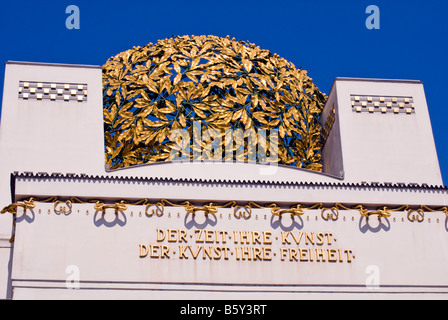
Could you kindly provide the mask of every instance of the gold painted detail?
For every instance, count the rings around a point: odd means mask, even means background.
[[[259,156],[251,154],[252,147],[267,149],[272,141],[270,133],[274,130],[279,155],[272,162],[318,171],[322,171],[319,117],[327,98],[313,83],[306,70],[298,69],[292,64],[279,56],[248,42],[214,36],[183,36],[163,40],[123,52],[109,59],[103,67],[103,100],[106,164],[110,170],[142,164],[173,160],[181,149],[187,160],[206,160],[211,152],[206,148],[211,136],[225,142],[232,152],[230,159],[240,161],[262,161]],[[259,134],[253,146],[243,146],[243,152],[236,152],[242,146],[237,142],[233,145],[233,139],[227,139],[229,131],[245,132],[243,142],[251,130],[256,131],[265,130],[266,134]],[[190,142],[179,139],[175,132],[180,130],[188,135]],[[195,134],[195,123],[200,123],[199,132]],[[227,152],[221,159],[229,160]]]
[[[28,200],[23,200],[23,202],[19,202],[13,203],[3,208],[0,213],[3,214],[7,212],[14,214],[18,213],[17,212],[17,208],[21,207],[22,208],[25,210],[34,209],[35,207],[34,201],[38,199],[34,198],[31,198]]]
[[[161,216],[164,214],[165,206],[178,207],[183,207],[187,213],[196,214],[196,212],[202,212],[206,215],[218,213],[218,209],[223,208],[230,208],[234,210],[234,217],[248,219],[252,216],[252,209],[270,209],[272,215],[280,217],[289,213],[291,217],[304,215],[305,210],[321,210],[321,218],[326,221],[330,220],[335,221],[339,219],[339,210],[352,211],[358,211],[361,216],[368,218],[375,215],[379,218],[388,218],[395,212],[405,212],[409,221],[412,222],[417,221],[422,223],[426,212],[444,212],[448,219],[448,207],[434,208],[430,208],[426,205],[416,206],[403,205],[393,208],[385,206],[372,210],[362,205],[348,206],[340,203],[336,203],[332,206],[327,206],[322,203],[308,204],[297,204],[288,208],[283,208],[274,203],[268,204],[261,204],[251,201],[244,205],[238,205],[236,201],[230,201],[224,204],[220,204],[213,202],[198,206],[188,201],[176,203],[166,199],[162,199],[154,204],[147,199],[142,199],[135,202],[131,202],[124,200],[110,204],[106,204],[102,201],[98,200],[92,200],[84,201],[72,196],[69,200],[61,201],[57,197],[53,197],[43,200],[33,197],[22,201],[13,203],[7,206],[0,211],[1,215],[7,212],[17,215],[17,208],[23,208],[25,211],[35,209],[35,202],[44,203],[54,203],[54,212],[58,214],[62,213],[67,214],[71,214],[74,203],[85,204],[93,204],[96,211],[106,213],[107,209],[113,209],[115,213],[127,211],[129,205],[140,205],[145,206],[145,214],[149,217],[154,215]]]
[[[358,211],[361,216],[367,219],[376,215],[379,219],[391,217],[393,212],[404,212],[410,222],[424,222],[426,212],[443,212],[448,220],[448,207],[430,208],[426,205],[416,206],[403,205],[393,208],[385,206],[372,210],[362,205],[348,206],[340,203],[336,203],[332,206],[324,205],[323,203],[307,204],[297,204],[288,208],[283,208],[274,203],[268,204],[261,204],[251,201],[244,205],[240,205],[235,201],[230,201],[224,204],[220,204],[213,202],[208,203],[204,205],[196,205],[188,201],[176,203],[166,199],[162,199],[154,204],[149,199],[142,199],[135,202],[130,202],[126,200],[122,200],[118,202],[107,204],[100,200],[92,200],[84,201],[74,197],[64,201],[60,200],[56,197],[52,197],[42,200],[32,197],[29,199],[13,203],[3,208],[0,212],[2,214],[8,212],[15,215],[18,208],[23,208],[24,212],[28,210],[33,210],[36,206],[35,202],[44,203],[54,203],[54,213],[67,215],[71,214],[73,210],[73,204],[77,203],[82,204],[93,204],[95,212],[100,212],[104,215],[108,209],[112,209],[116,215],[123,213],[128,210],[128,206],[137,205],[145,206],[144,212],[147,217],[151,217],[155,215],[159,217],[163,216],[165,211],[165,206],[176,207],[183,207],[186,213],[194,215],[198,212],[203,212],[205,216],[217,214],[219,208],[228,208],[233,209],[233,216],[237,219],[243,219],[247,220],[251,218],[253,209],[270,209],[272,215],[281,218],[286,214],[289,214],[291,218],[304,215],[306,210],[321,210],[320,216],[325,221],[337,221],[341,210],[348,211]],[[14,233],[10,241],[14,242]]]
[[[106,212],[106,209],[114,209],[116,214],[118,214],[119,211],[126,211],[127,209],[127,207],[124,201],[121,201],[117,203],[111,204],[104,204],[104,203],[100,201],[96,201],[95,204],[94,208],[96,211],[100,211],[104,213],[103,214]]]
[[[332,129],[333,125],[335,121],[336,113],[334,106],[333,106],[330,111],[328,115],[322,130],[321,135],[321,141],[322,145],[324,145]]]

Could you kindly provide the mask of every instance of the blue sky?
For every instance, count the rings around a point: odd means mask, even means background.
[[[447,0],[335,0],[255,1],[140,1],[58,0],[10,1],[2,0],[0,6],[0,63],[9,60],[103,65],[109,57],[137,45],[142,45],[175,35],[205,35],[230,36],[242,40],[248,40],[283,57],[308,71],[320,89],[328,94],[334,79],[338,77],[364,77],[420,80],[424,82],[435,139],[444,182],[448,185],[448,142],[446,138],[445,127],[448,114],[446,94],[448,87],[448,66],[446,62],[448,43]],[[377,5],[380,10],[380,30],[369,30],[365,27],[366,9],[368,5]],[[77,5],[80,10],[80,30],[67,30],[65,23],[68,16],[65,12],[68,5]],[[0,88],[3,88],[4,65],[0,69]]]

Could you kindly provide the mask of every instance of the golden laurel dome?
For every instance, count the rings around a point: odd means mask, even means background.
[[[305,70],[298,69],[292,64],[279,56],[248,42],[214,36],[180,36],[166,39],[140,47],[135,47],[110,58],[103,67],[103,96],[106,164],[111,170],[135,165],[176,159],[175,154],[183,150],[184,159],[217,159],[224,150],[229,150],[227,137],[229,130],[243,133],[242,140],[253,135],[245,133],[256,130],[267,133],[255,135],[255,145],[267,147],[275,142],[278,156],[274,161],[280,164],[321,171],[321,148],[320,137],[321,127],[318,120],[327,98],[313,83]],[[263,160],[248,147],[243,145],[243,152],[232,153],[231,159],[239,161],[259,161]],[[207,147],[206,140],[211,136],[218,137],[227,144],[221,149]],[[191,138],[190,144],[172,133],[181,130]],[[230,150],[234,151],[242,145],[231,145]],[[226,153],[221,159],[230,159]]]

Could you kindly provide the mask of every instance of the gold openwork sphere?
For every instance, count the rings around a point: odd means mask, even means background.
[[[318,121],[327,97],[315,86],[305,70],[298,69],[292,64],[279,56],[248,42],[214,36],[184,36],[170,38],[125,51],[109,59],[103,67],[103,86],[105,149],[106,163],[111,170],[141,164],[179,159],[207,160],[212,159],[230,159],[240,161],[264,161],[256,150],[266,149],[264,155],[273,156],[271,146],[275,144],[277,157],[268,158],[280,164],[321,171],[320,135],[321,129]],[[257,148],[253,148],[244,144],[248,137]],[[229,132],[234,133],[234,139],[229,139]],[[241,137],[242,143],[238,143],[236,137]],[[217,141],[222,144],[222,148],[217,147]],[[174,134],[183,131],[184,135]]]

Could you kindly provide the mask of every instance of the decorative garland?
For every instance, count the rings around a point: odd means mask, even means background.
[[[43,200],[32,197],[27,200],[13,203],[3,208],[0,212],[2,214],[8,212],[13,214],[17,214],[17,208],[22,208],[25,210],[30,210],[35,208],[35,202],[44,203],[53,203],[55,213],[60,214],[70,214],[74,203],[87,204],[94,204],[94,209],[105,214],[107,209],[113,209],[116,213],[126,211],[129,205],[140,205],[145,206],[145,215],[152,216],[155,214],[161,216],[164,212],[165,206],[179,207],[183,207],[187,213],[195,214],[197,212],[204,212],[205,215],[214,214],[218,213],[218,208],[230,208],[234,210],[234,217],[248,219],[252,216],[252,209],[271,209],[271,214],[279,217],[289,213],[291,217],[304,215],[305,210],[321,210],[321,218],[326,221],[330,220],[334,221],[338,220],[339,214],[339,210],[344,210],[349,211],[353,210],[358,211],[361,216],[368,218],[376,214],[379,219],[390,217],[393,212],[398,212],[402,211],[406,212],[408,220],[412,222],[417,221],[422,223],[426,212],[444,212],[448,218],[448,207],[444,207],[432,209],[425,205],[415,208],[408,205],[403,205],[393,208],[386,206],[380,207],[375,210],[370,210],[363,205],[347,206],[340,203],[336,203],[329,208],[322,203],[316,203],[311,205],[297,204],[289,208],[282,208],[278,205],[274,203],[268,204],[261,204],[251,201],[244,205],[238,205],[236,201],[230,201],[224,204],[220,204],[213,202],[198,207],[189,201],[185,201],[176,203],[164,198],[154,204],[147,199],[142,199],[135,202],[131,202],[124,200],[110,204],[106,204],[100,200],[92,200],[84,201],[72,196],[69,200],[63,201],[58,199],[58,197],[53,197]]]
[[[154,215],[161,216],[164,214],[165,206],[180,207],[184,207],[186,212],[194,215],[198,212],[204,212],[205,216],[218,213],[218,208],[232,208],[234,211],[234,217],[238,219],[243,218],[247,220],[252,216],[252,209],[271,209],[271,214],[280,218],[285,214],[290,214],[291,217],[304,215],[305,210],[321,210],[321,216],[324,221],[337,221],[339,217],[339,210],[357,210],[361,216],[367,219],[373,215],[377,215],[378,219],[390,217],[393,212],[405,211],[407,215],[407,219],[411,222],[424,222],[424,217],[426,212],[444,212],[448,219],[448,207],[444,207],[432,209],[425,205],[416,208],[412,208],[408,205],[404,205],[394,208],[386,206],[381,207],[375,210],[370,210],[362,205],[350,206],[346,206],[340,203],[336,203],[331,207],[327,207],[322,203],[316,203],[312,205],[297,204],[287,209],[283,209],[275,203],[267,204],[261,204],[251,201],[244,205],[237,205],[237,201],[230,201],[224,204],[220,204],[211,202],[202,206],[197,206],[188,201],[184,201],[179,203],[175,203],[166,199],[162,199],[156,203],[152,203],[147,199],[142,199],[135,202],[131,202],[124,200],[110,204],[106,204],[100,200],[93,200],[83,201],[76,197],[72,197],[68,200],[63,201],[58,199],[58,197],[52,197],[42,200],[32,197],[29,199],[13,203],[3,208],[0,212],[1,215],[7,212],[17,215],[17,208],[23,208],[25,211],[35,209],[35,202],[44,203],[53,203],[55,214],[71,214],[74,203],[87,204],[94,204],[94,209],[98,212],[105,214],[107,209],[113,209],[116,215],[120,212],[126,211],[129,205],[141,205],[145,206],[145,215],[149,217]],[[14,243],[14,231],[9,243]],[[13,223],[15,228],[15,219]]]

